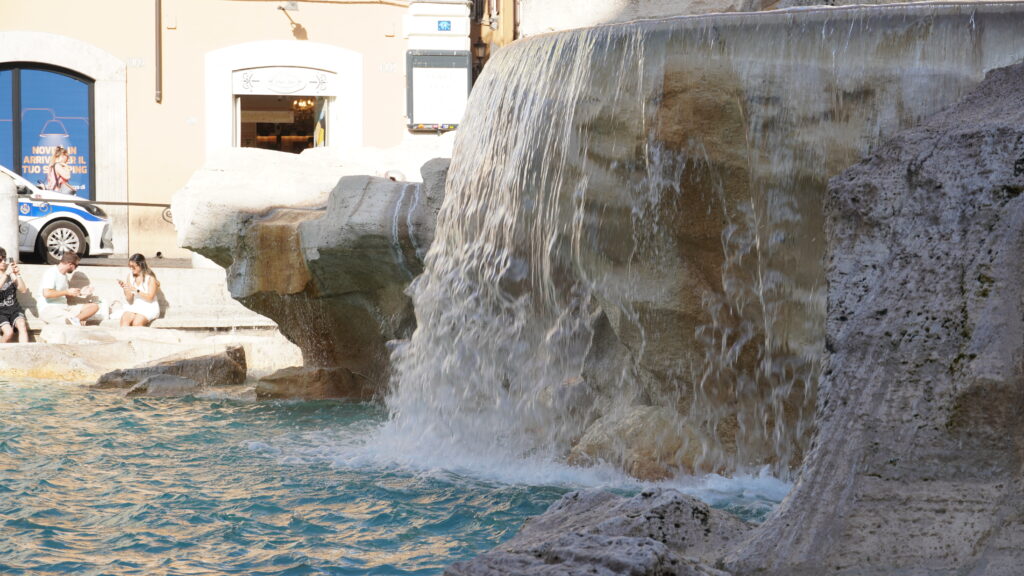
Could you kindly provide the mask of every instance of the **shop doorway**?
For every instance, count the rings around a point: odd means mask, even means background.
[[[236,99],[237,135],[236,141],[238,146],[274,150],[290,153],[299,153],[308,148],[326,146],[327,124],[329,97],[273,95],[237,95]]]

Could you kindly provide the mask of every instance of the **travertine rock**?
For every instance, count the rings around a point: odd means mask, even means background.
[[[530,519],[513,539],[470,561],[453,564],[445,573],[450,576],[553,574],[604,574],[721,575],[725,574],[710,567],[710,563],[727,547],[733,545],[749,531],[750,526],[726,513],[710,508],[700,501],[669,489],[658,489],[627,498],[598,490],[569,493],[549,508],[543,515]]]
[[[124,396],[133,397],[139,396],[156,397],[175,397],[196,393],[204,388],[193,379],[169,374],[157,374],[143,379],[126,391]]]
[[[179,243],[226,267],[229,291],[240,303],[276,321],[284,334],[302,350],[305,365],[350,370],[359,380],[379,387],[387,370],[386,341],[407,336],[416,324],[405,288],[421,269],[423,257],[432,240],[434,221],[443,196],[448,160],[439,159],[428,162],[422,168],[423,185],[367,176],[344,176],[348,168],[330,163],[318,167],[310,164],[310,157],[324,159],[324,153],[298,158],[288,154],[268,155],[263,151],[239,151],[211,160],[175,197],[173,210],[189,212],[179,230]],[[282,200],[275,190],[281,179],[299,173],[309,173],[301,182],[310,186],[294,203]],[[217,186],[237,180],[246,183],[247,190],[225,195]],[[263,180],[253,179],[252,173],[262,174],[266,164],[284,168],[283,176],[270,174]],[[239,194],[249,195],[243,202],[234,196]],[[298,185],[290,181],[286,189]]]
[[[611,463],[635,477],[646,480],[659,480],[673,477],[680,469],[692,472],[700,456],[700,436],[685,423],[675,410],[663,407],[634,406],[603,416],[591,425],[569,454],[569,462],[575,465],[591,465],[600,462]]]
[[[908,0],[643,0],[592,0],[583,4],[572,0],[520,0],[518,7],[517,29],[525,37],[547,32],[648,19],[735,12],[749,12],[798,7],[826,7],[856,4],[893,4]]]
[[[369,400],[375,392],[371,386],[344,368],[306,367],[288,367],[259,379],[255,389],[258,398],[292,398],[315,399],[341,398],[355,400]]]
[[[249,378],[259,378],[286,367],[302,363],[301,353],[295,345],[289,342],[276,330],[241,331],[229,333],[211,333],[148,327],[114,328],[92,326],[80,327],[61,325],[45,325],[34,343],[0,345],[0,379],[36,378],[72,382],[94,382],[104,374],[118,369],[146,364],[174,354],[186,355],[204,355],[231,345],[241,345],[245,351],[247,369]]]
[[[520,0],[519,30],[525,37],[551,31],[585,27],[645,19],[725,12],[751,11],[769,9],[777,3],[772,0],[646,0],[642,2],[635,0],[592,0],[586,4],[567,0],[558,1],[546,0]]]
[[[1024,64],[989,72],[985,82],[955,106],[906,131],[830,182],[827,207],[829,304],[826,339],[830,355],[818,402],[817,436],[792,493],[746,545],[734,553],[726,566],[738,574],[817,575],[962,574],[1017,575],[1024,562],[1024,216]]]
[[[102,389],[111,388],[129,388],[151,376],[158,375],[171,375],[191,379],[203,386],[227,385],[242,384],[246,378],[246,363],[244,347],[232,345],[231,346],[207,347],[205,354],[198,354],[193,351],[175,354],[132,368],[115,370],[102,375],[93,387]]]
[[[91,382],[113,369],[124,364],[126,358],[135,358],[135,350],[130,342],[120,341],[112,341],[104,342],[94,341],[83,345],[34,343],[22,344],[0,344],[0,377],[15,380],[29,378],[76,382]]]

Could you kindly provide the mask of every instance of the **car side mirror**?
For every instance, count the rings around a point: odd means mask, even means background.
[[[24,186],[18,186],[17,189],[17,194],[22,195],[27,195],[31,193],[31,191],[28,187]]]

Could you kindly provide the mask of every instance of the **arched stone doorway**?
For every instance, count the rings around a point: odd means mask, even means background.
[[[71,71],[93,80],[93,133],[95,145],[92,151],[95,183],[94,200],[112,202],[127,202],[127,190],[126,65],[122,60],[95,46],[70,37],[40,32],[16,31],[0,31],[0,64],[14,63],[43,65]],[[112,221],[114,248],[120,253],[128,244],[128,221],[126,208],[122,206],[104,207]]]

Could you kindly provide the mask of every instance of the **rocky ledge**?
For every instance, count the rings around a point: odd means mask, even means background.
[[[454,564],[445,572],[446,576],[494,576],[508,574],[555,575],[572,574],[666,574],[693,576],[713,576],[726,574],[707,566],[728,547],[736,544],[752,527],[724,512],[709,508],[707,504],[674,490],[645,491],[632,498],[624,498],[599,490],[569,493],[550,507],[544,515],[529,520],[515,537],[494,550],[469,561]]]
[[[422,259],[433,238],[434,222],[443,196],[448,160],[437,159],[426,162],[421,169],[422,182],[407,182],[387,177],[351,175],[352,169],[321,154],[294,155],[253,149],[232,149],[210,160],[171,201],[179,231],[179,244],[205,256],[226,268],[229,294],[250,309],[275,321],[283,334],[301,348],[307,375],[322,383],[317,386],[359,399],[372,396],[386,380],[388,361],[387,341],[408,337],[415,325],[412,304],[404,290],[422,269]],[[277,382],[297,379],[294,371],[277,376]],[[272,396],[279,384],[267,385]]]
[[[606,494],[570,495],[524,527],[516,538],[479,558],[452,566],[447,574],[645,574],[822,575],[960,574],[1017,575],[1024,559],[1024,229],[1024,64],[994,71],[959,104],[896,136],[867,158],[830,181],[826,209],[828,240],[827,366],[818,395],[815,438],[791,493],[765,523],[749,531],[717,516],[710,534],[700,532],[686,512],[699,505],[665,493],[628,500]],[[666,523],[663,500],[679,502],[680,520]],[[713,538],[692,549],[694,533]]]
[[[301,351],[277,331],[264,329],[223,332],[182,330],[148,327],[123,328],[91,325],[87,326],[44,325],[34,342],[0,344],[0,379],[19,380],[27,378],[89,384],[105,389],[130,389],[152,376],[173,376],[191,381],[191,390],[180,389],[178,396],[212,386],[246,386],[258,388],[263,379],[302,363]],[[305,387],[279,387],[276,394],[256,394],[270,397],[310,396]],[[141,386],[133,394],[145,393],[146,386]],[[315,397],[333,397],[338,395],[323,393]],[[159,395],[169,395],[165,386]]]

